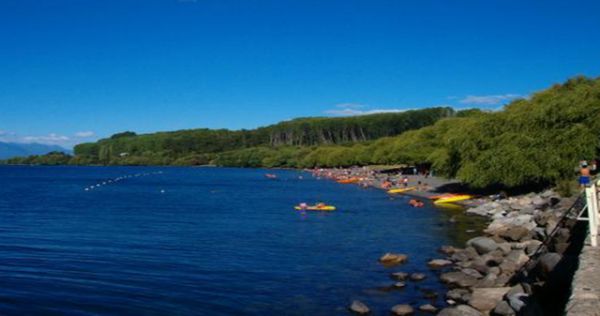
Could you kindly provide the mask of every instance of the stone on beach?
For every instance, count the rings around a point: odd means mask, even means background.
[[[385,253],[379,260],[380,262],[385,265],[394,265],[401,264],[407,261],[408,258],[407,255],[403,254],[389,253]]]
[[[467,305],[457,305],[459,306],[445,308],[440,311],[441,312],[436,315],[441,316],[483,316],[483,314],[477,310]]]
[[[351,311],[357,314],[364,315],[368,314],[370,313],[370,309],[363,303],[357,300],[356,300],[351,303],[350,308]]]
[[[474,277],[459,271],[453,272],[448,272],[441,275],[440,277],[443,282],[465,288],[474,286],[478,281],[478,279]]]
[[[504,296],[510,289],[510,287],[504,287],[500,288],[474,288],[470,299],[468,303],[471,306],[482,312],[486,312],[490,311],[495,308],[498,303],[502,300]]]

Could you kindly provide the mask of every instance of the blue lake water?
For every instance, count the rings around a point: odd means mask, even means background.
[[[449,224],[448,219],[457,211],[443,211],[430,206],[420,209],[409,208],[406,197],[391,199],[382,191],[315,179],[308,174],[295,171],[268,171],[279,175],[278,181],[264,178],[265,170],[251,169],[131,167],[41,167],[9,166],[0,168],[0,314],[5,315],[280,315],[346,315],[349,303],[354,299],[363,300],[378,314],[387,315],[391,306],[402,303],[420,304],[432,302],[422,296],[421,289],[444,290],[434,271],[427,270],[426,261],[439,256],[436,249],[445,244],[460,244],[470,236],[464,230],[478,223],[461,222],[461,226]],[[388,276],[394,271],[425,272],[429,277],[420,283],[410,283],[404,290],[388,291],[382,289],[394,283]],[[302,202],[324,201],[339,207],[337,212],[302,214],[292,209],[295,204]],[[376,260],[387,251],[409,254],[408,264],[393,268],[382,267]]]

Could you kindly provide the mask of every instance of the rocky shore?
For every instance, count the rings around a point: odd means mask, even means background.
[[[491,201],[480,200],[477,206],[467,209],[467,214],[487,217],[490,221],[480,236],[470,239],[462,249],[446,245],[440,249],[441,257],[432,259],[427,266],[449,287],[447,293],[429,293],[430,298],[443,297],[441,303],[412,306],[408,304],[400,304],[390,307],[390,313],[394,315],[411,315],[415,313],[428,313],[449,316],[458,315],[545,315],[540,300],[544,299],[544,290],[550,284],[568,286],[556,273],[564,260],[565,254],[571,243],[571,231],[577,220],[564,215],[573,207],[576,198],[561,198],[551,190],[536,194],[532,193],[526,195]],[[382,182],[391,179],[386,175],[381,175],[369,170],[364,169],[359,171],[322,171],[315,175],[336,179],[362,176],[358,184],[380,187]],[[405,286],[407,282],[417,282],[426,276],[422,274],[399,271],[390,275],[395,282],[392,287],[400,288]],[[400,265],[408,259],[404,254],[385,253],[379,260],[383,265],[390,266]],[[348,308],[355,314],[368,314],[372,312],[367,304],[355,300]]]

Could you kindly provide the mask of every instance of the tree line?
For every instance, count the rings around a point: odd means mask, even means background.
[[[600,152],[600,78],[576,77],[523,99],[515,100],[499,111],[468,110],[455,112],[448,108],[437,108],[400,113],[328,119],[324,118],[299,119],[249,131],[196,130],[138,135],[130,133],[93,143],[78,145],[69,163],[77,164],[148,165],[192,165],[213,164],[221,166],[254,167],[278,167],[301,168],[358,166],[374,164],[427,164],[439,175],[458,179],[475,187],[503,186],[512,187],[541,183],[553,184],[572,177],[578,160],[597,158]]]

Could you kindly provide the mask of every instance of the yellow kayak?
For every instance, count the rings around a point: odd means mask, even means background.
[[[336,210],[336,207],[334,206],[327,205],[325,206],[311,206],[305,207],[303,208],[299,206],[294,206],[295,210],[317,211],[332,211]]]
[[[414,190],[417,188],[413,186],[413,187],[402,188],[398,189],[392,189],[387,191],[387,193],[392,194],[396,194],[405,192],[409,191]]]
[[[462,201],[471,199],[473,197],[470,195],[457,195],[453,196],[444,198],[440,198],[434,201],[435,204],[451,203],[454,202]]]

